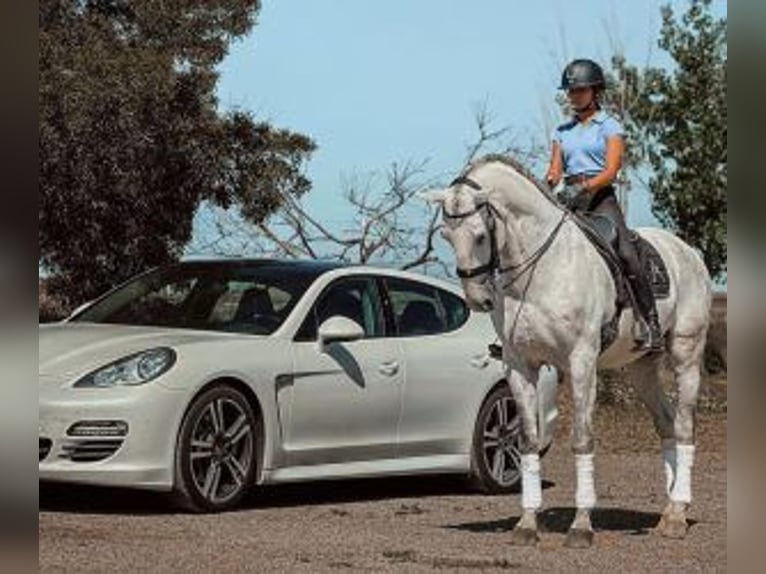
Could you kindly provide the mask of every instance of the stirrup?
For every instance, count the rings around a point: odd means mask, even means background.
[[[656,336],[652,337],[652,330],[647,320],[642,317],[635,323],[639,326],[638,333],[634,332],[634,346],[632,349],[633,352],[646,351],[653,353],[662,352],[664,349],[664,336],[658,328]]]
[[[636,339],[634,346],[631,350],[633,352],[640,352],[659,353],[664,351],[664,336],[659,339],[649,340],[648,339],[640,340]]]

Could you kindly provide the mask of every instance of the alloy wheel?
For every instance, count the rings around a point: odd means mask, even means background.
[[[203,408],[194,422],[190,437],[188,462],[191,477],[198,492],[206,501],[215,505],[223,504],[237,495],[245,487],[254,459],[254,450],[255,436],[248,415],[240,404],[228,397],[216,397]]]
[[[517,482],[520,474],[521,462],[520,444],[521,436],[521,421],[516,412],[513,400],[506,396],[500,396],[490,408],[489,413],[485,420],[483,431],[482,450],[486,466],[489,470],[493,479],[502,487],[510,486]]]

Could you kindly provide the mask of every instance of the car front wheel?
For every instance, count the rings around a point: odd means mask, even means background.
[[[234,508],[241,501],[254,481],[257,463],[256,456],[257,420],[250,405],[244,395],[236,389],[226,386],[218,386],[205,391],[194,400],[187,411],[182,424],[175,459],[175,500],[181,507],[194,512],[219,512]]]

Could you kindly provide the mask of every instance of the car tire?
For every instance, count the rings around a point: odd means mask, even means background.
[[[180,429],[175,456],[174,483],[173,497],[176,505],[190,512],[219,512],[233,509],[240,503],[255,481],[258,461],[258,436],[260,425],[246,397],[239,391],[229,386],[216,386],[205,391],[196,397],[187,410]]]
[[[475,424],[472,446],[472,469],[469,481],[473,489],[486,494],[505,494],[519,491],[521,474],[520,461],[521,421],[509,388],[507,384],[501,384],[494,388],[485,399],[479,411]],[[547,447],[541,451],[541,457],[547,452]]]

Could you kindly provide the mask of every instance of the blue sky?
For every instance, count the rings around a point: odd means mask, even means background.
[[[264,0],[257,25],[248,37],[235,43],[222,65],[218,94],[222,109],[247,109],[258,118],[311,136],[319,146],[306,169],[314,185],[306,202],[314,214],[336,226],[342,226],[349,216],[340,199],[343,178],[384,169],[393,162],[428,159],[428,173],[447,177],[461,167],[466,147],[475,134],[473,110],[482,101],[493,114],[495,127],[510,126],[519,138],[546,141],[553,122],[560,120],[554,100],[561,67],[573,57],[589,57],[604,62],[618,49],[633,63],[667,65],[667,58],[656,46],[660,23],[660,1],[579,0],[540,0],[533,2],[502,0],[384,0]],[[630,199],[629,223],[633,225],[658,225],[650,213],[647,192],[635,188]],[[725,15],[727,3],[719,1],[714,4],[716,13]],[[680,14],[686,7],[685,0],[671,3]]]

